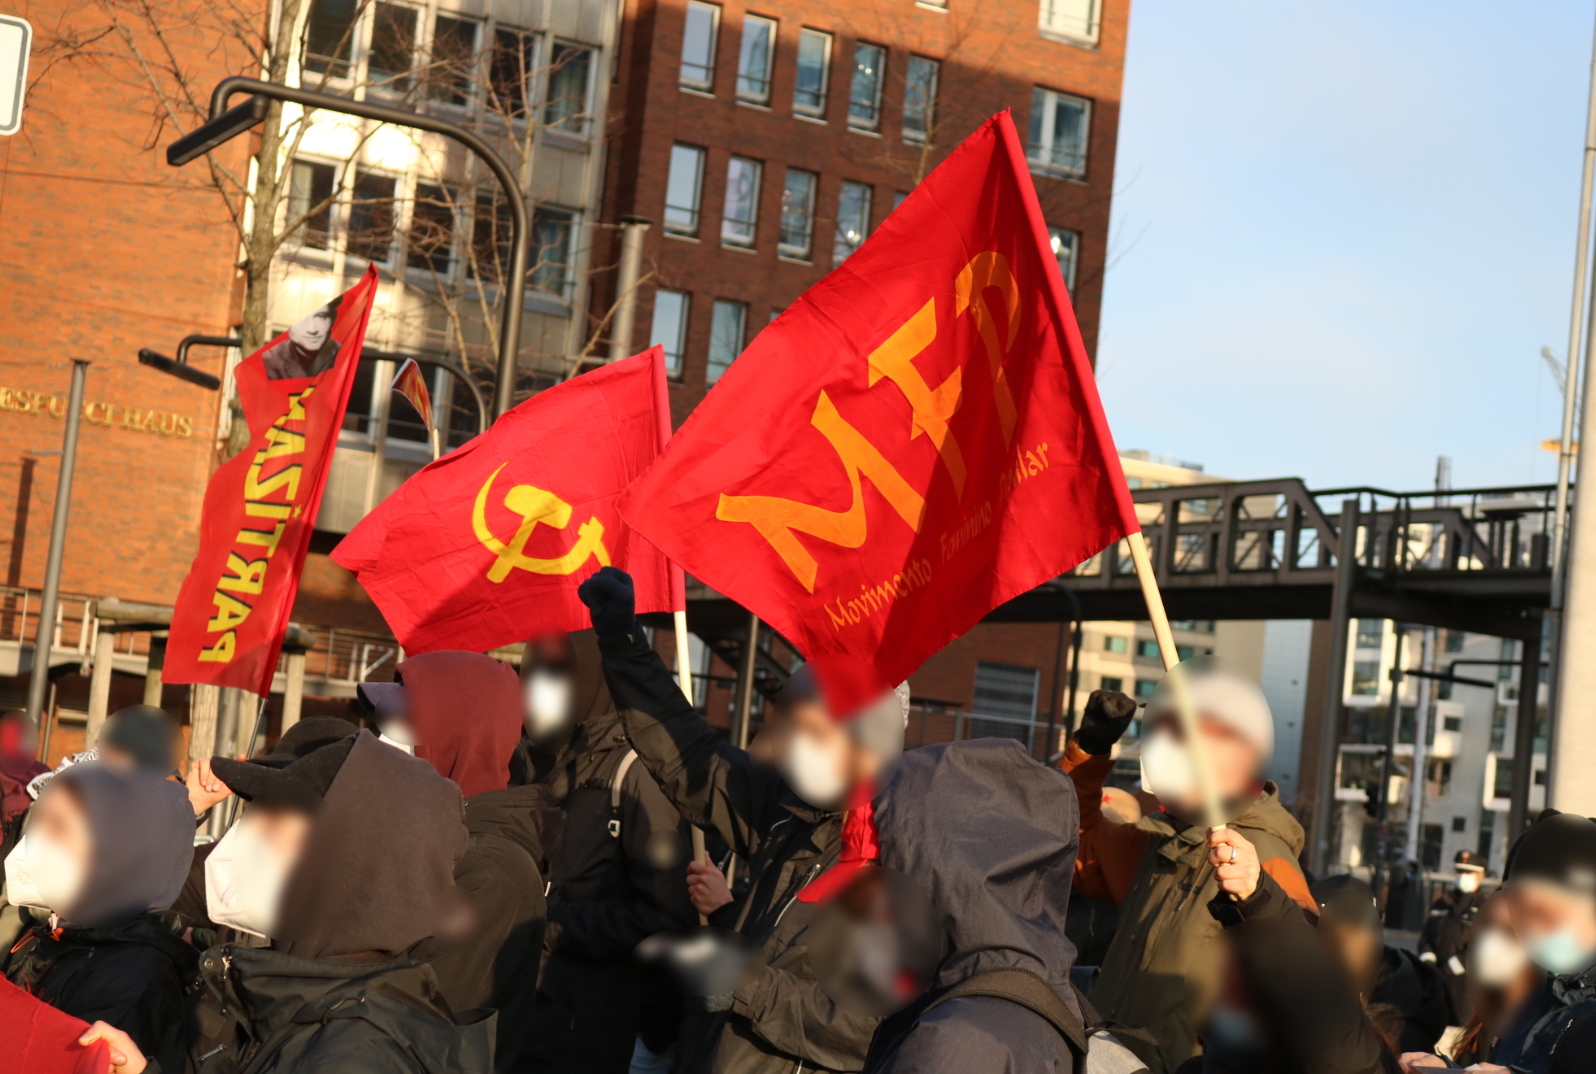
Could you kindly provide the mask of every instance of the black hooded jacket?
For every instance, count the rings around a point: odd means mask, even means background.
[[[750,885],[733,926],[759,946],[765,969],[734,992],[731,1010],[687,1017],[677,1042],[676,1070],[688,1074],[789,1074],[796,1069],[819,1074],[860,1070],[877,1020],[839,1007],[817,985],[808,959],[808,929],[814,907],[795,901],[798,890],[839,858],[841,815],[812,807],[795,796],[776,770],[726,742],[688,703],[658,654],[638,635],[602,642],[604,671],[627,734],[641,761],[684,819],[719,836],[748,866]]]
[[[269,950],[231,944],[210,948],[201,959],[204,986],[195,1015],[196,1036],[189,1054],[199,1074],[258,1074],[344,1072],[355,1074],[489,1074],[494,1026],[491,1014],[452,1014],[431,967],[417,963],[409,954],[457,905],[452,872],[468,843],[459,788],[422,761],[384,744],[364,730],[354,738],[323,748],[283,770],[289,776],[301,765],[317,765],[328,751],[347,751],[326,789],[303,851],[284,889],[277,933]]]
[[[690,831],[641,764],[633,764],[622,779],[619,817],[611,809],[613,783],[629,748],[605,680],[598,646],[592,630],[569,634],[574,660],[573,709],[578,718],[569,738],[542,767],[540,782],[562,814],[558,844],[549,847],[550,894],[544,958],[536,1001],[523,1046],[523,1059],[537,1071],[625,1072],[640,1022],[644,998],[641,972],[631,956],[638,943],[659,931],[694,924],[697,915],[687,895],[685,867],[690,853]],[[619,835],[611,834],[611,821],[619,821]]]
[[[1082,1013],[1068,978],[1076,954],[1064,928],[1078,845],[1078,807],[1069,777],[1032,759],[1018,742],[1006,739],[980,739],[914,749],[902,757],[874,801],[881,864],[913,879],[930,899],[942,927],[947,951],[924,998],[880,1024],[864,1070],[873,1074],[938,1074],[953,1071],[1069,1074],[1075,1061],[1062,1035],[1044,1017],[1008,999],[967,995],[929,1006],[952,987],[990,970],[1021,970],[1043,981],[1079,1017]]]
[[[128,1033],[141,1050],[171,1071],[182,1068],[185,987],[194,979],[197,954],[154,915],[171,904],[183,884],[192,854],[193,814],[183,787],[147,772],[117,772],[98,764],[82,764],[61,772],[47,793],[75,790],[84,808],[92,840],[91,859],[81,890],[70,907],[60,908],[61,928],[53,933],[46,922],[36,925],[21,937],[4,958],[5,978],[68,1014],[89,1022],[103,1020]]]

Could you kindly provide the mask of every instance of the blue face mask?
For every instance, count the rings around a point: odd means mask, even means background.
[[[1220,1004],[1210,1012],[1205,1040],[1206,1049],[1232,1059],[1260,1054],[1268,1048],[1267,1037],[1256,1019],[1248,1012]]]
[[[1575,973],[1586,969],[1596,962],[1596,951],[1581,946],[1575,937],[1572,928],[1565,927],[1559,930],[1527,939],[1523,946],[1530,959],[1548,972],[1559,975]]]

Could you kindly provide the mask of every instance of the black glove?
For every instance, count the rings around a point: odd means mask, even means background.
[[[1082,751],[1092,755],[1107,755],[1124,733],[1135,716],[1137,705],[1132,698],[1120,692],[1098,689],[1091,693],[1085,706],[1082,723],[1074,736],[1076,743]]]
[[[578,597],[590,608],[591,620],[600,641],[620,638],[637,631],[638,627],[635,611],[635,594],[632,579],[626,572],[612,566],[605,566],[579,586]]]

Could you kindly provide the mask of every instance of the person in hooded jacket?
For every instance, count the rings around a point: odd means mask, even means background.
[[[333,1074],[488,1074],[492,1065],[494,1024],[490,1012],[451,1012],[433,969],[410,954],[461,907],[452,874],[468,843],[459,788],[426,762],[384,744],[366,730],[313,751],[282,768],[215,757],[211,769],[248,805],[206,861],[207,912],[215,923],[268,938],[268,948],[223,943],[204,952],[200,964],[202,990],[195,1016],[189,1068],[201,1074]]]
[[[685,870],[691,847],[690,831],[641,764],[631,763],[630,750],[605,681],[597,640],[591,630],[529,640],[521,667],[522,707],[527,733],[518,772],[530,772],[559,812],[557,841],[544,828],[551,880],[542,966],[521,1052],[521,1065],[533,1071],[619,1074],[629,1068],[643,1015],[645,976],[632,955],[638,944],[655,933],[697,922],[687,894]]]
[[[872,802],[864,848],[824,874],[799,896],[808,903],[856,899],[859,887],[894,874],[907,878],[925,899],[920,909],[901,887],[847,945],[821,945],[826,955],[845,947],[858,953],[855,995],[875,994],[881,1009],[921,992],[879,1025],[863,1069],[869,1074],[933,1074],[950,1071],[1070,1074],[1075,1069],[1088,1018],[1068,978],[1076,953],[1064,930],[1076,857],[1078,812],[1071,785],[1061,774],[1032,759],[1018,741],[993,738],[924,747],[902,755]],[[822,955],[820,972],[829,984],[847,973]],[[1074,1044],[1054,1020],[1062,1019],[1073,1028]],[[935,960],[910,955],[936,950]],[[880,927],[889,920],[898,926],[890,933]]]
[[[1119,925],[1090,996],[1095,1007],[1111,1022],[1149,1029],[1158,1042],[1156,1048],[1136,1038],[1127,1042],[1155,1074],[1166,1074],[1199,1050],[1194,998],[1212,990],[1219,963],[1205,955],[1220,926],[1205,906],[1219,890],[1219,870],[1228,864],[1262,871],[1305,910],[1318,912],[1297,863],[1305,838],[1300,824],[1281,806],[1277,786],[1263,778],[1273,749],[1273,717],[1257,683],[1217,669],[1187,673],[1186,686],[1198,723],[1211,773],[1228,818],[1228,827],[1210,834],[1201,818],[1201,801],[1167,681],[1148,704],[1141,736],[1143,786],[1158,797],[1161,808],[1133,825],[1105,823],[1100,811],[1103,784],[1114,763],[1111,750],[1136,715],[1136,703],[1119,692],[1094,690],[1059,762],[1074,783],[1081,814],[1081,838],[1074,888],[1088,896],[1113,900],[1120,908]]]
[[[90,762],[62,771],[40,794],[23,837],[4,862],[10,899],[51,915],[25,933],[4,958],[4,977],[51,1005],[86,1022],[104,1022],[116,1027],[170,1074],[182,1069],[185,1039],[185,988],[194,977],[198,954],[156,916],[176,898],[193,856],[193,814],[182,786],[146,772],[116,770]]]
[[[844,808],[859,766],[879,766],[901,750],[908,691],[895,691],[840,728],[825,710],[812,676],[800,667],[778,700],[788,732],[777,747],[778,765],[762,763],[728,742],[692,707],[637,623],[631,578],[616,568],[606,566],[581,585],[579,595],[591,610],[603,657],[603,670],[628,738],[646,770],[686,820],[721,838],[747,865],[748,889],[736,907],[734,929],[756,945],[761,971],[732,991],[701,1000],[684,1023],[676,1045],[676,1070],[682,1074],[787,1074],[798,1069],[819,1074],[860,1070],[878,1019],[840,1006],[820,988],[808,960],[808,929],[813,907],[795,900],[799,890],[840,858]]]
[[[465,818],[470,841],[455,869],[455,882],[469,902],[470,919],[460,937],[424,939],[412,955],[431,965],[452,1010],[486,1008],[498,1011],[495,1057],[496,1070],[512,1070],[518,1059],[534,996],[546,920],[545,884],[537,863],[541,854],[535,822],[547,789],[539,786],[508,787],[510,761],[522,734],[521,693],[515,672],[489,657],[472,652],[438,651],[410,658],[396,667],[395,682],[378,692],[377,704],[405,723],[405,733],[416,755],[459,786],[465,801]]]

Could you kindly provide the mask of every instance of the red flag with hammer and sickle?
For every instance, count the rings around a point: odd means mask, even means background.
[[[656,465],[620,500],[621,515],[689,573],[764,618],[812,661],[838,710],[867,699],[864,692],[906,679],[925,659],[999,605],[1074,567],[1139,527],[1017,134],[1006,111],[981,126],[894,211],[864,245],[758,335],[684,424]]]
[[[681,573],[622,520],[615,508],[616,496],[655,460],[671,432],[663,351],[659,347],[597,369],[539,393],[501,416],[488,432],[420,470],[356,526],[333,551],[332,558],[355,573],[408,654],[453,648],[483,652],[543,633],[588,627],[589,613],[576,595],[577,585],[605,564],[626,569],[635,580],[639,613],[671,611],[685,607]]]

